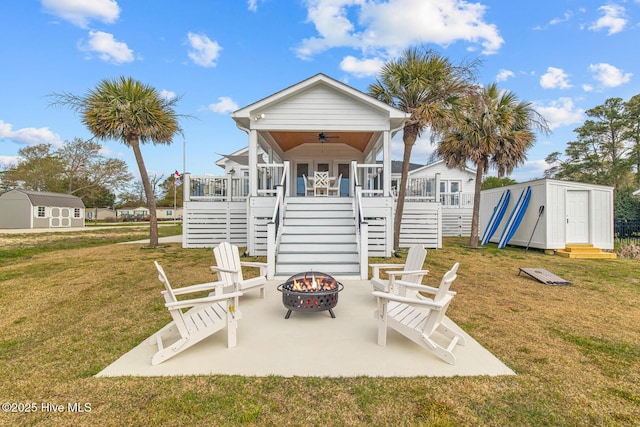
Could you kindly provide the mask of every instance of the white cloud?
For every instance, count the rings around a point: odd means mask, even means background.
[[[594,79],[598,81],[603,87],[616,87],[629,82],[633,74],[631,73],[626,73],[614,66],[606,63],[601,63],[597,64],[590,64],[589,69],[594,75]]]
[[[546,106],[540,105],[535,105],[535,110],[545,118],[548,122],[551,130],[563,126],[581,123],[583,119],[584,110],[576,107],[574,104],[572,99],[567,97],[563,97],[551,102]]]
[[[61,147],[63,142],[58,134],[54,133],[47,127],[39,128],[33,128],[31,127],[14,130],[12,125],[1,120],[0,121],[0,140],[7,139],[19,144],[30,146],[47,143],[57,147]]]
[[[120,8],[115,0],[42,0],[42,5],[47,12],[53,15],[68,21],[82,28],[87,28],[88,24],[90,20],[97,20],[106,23],[113,23],[119,18]]]
[[[501,82],[501,81],[505,81],[510,78],[515,77],[515,75],[512,71],[505,69],[500,69],[496,77],[496,81]]]
[[[208,108],[212,111],[216,113],[228,113],[234,111],[238,109],[238,105],[229,97],[219,97],[217,103],[209,104]]]
[[[518,182],[525,182],[544,177],[544,172],[551,166],[543,159],[541,160],[535,160],[527,161],[521,166],[515,169],[509,177],[514,180]]]
[[[384,64],[383,60],[379,58],[363,59],[358,59],[352,56],[347,56],[340,62],[340,69],[357,77],[368,77],[377,74],[378,72]]]
[[[540,85],[545,89],[550,89],[555,88],[566,89],[572,87],[569,83],[568,76],[562,69],[554,67],[547,67],[547,73],[543,74],[540,79]]]
[[[628,22],[625,12],[625,8],[619,5],[613,4],[609,4],[600,7],[599,9],[604,15],[589,27],[590,30],[598,31],[604,29],[608,30],[608,36],[622,31]]]
[[[117,41],[112,34],[100,31],[90,31],[87,43],[80,43],[79,48],[84,51],[96,53],[101,60],[118,65],[134,61],[133,51],[123,42]]]
[[[176,97],[177,95],[175,92],[166,90],[167,89],[163,89],[160,91],[160,95],[163,99],[168,100],[170,100]]]
[[[21,160],[22,159],[18,156],[0,156],[0,169],[7,169],[17,165]]]
[[[256,12],[258,8],[258,3],[263,1],[265,0],[248,0],[248,10],[253,11],[251,12]]]
[[[216,67],[216,61],[222,48],[216,41],[212,41],[205,34],[195,34],[190,32],[188,34],[189,44],[191,49],[188,53],[189,58],[196,64],[205,67]]]
[[[315,25],[317,36],[304,39],[295,50],[299,58],[308,59],[320,52],[336,47],[349,47],[366,51],[376,51],[381,50],[392,56],[406,47],[419,43],[434,43],[444,46],[460,41],[466,41],[473,46],[480,45],[484,54],[496,53],[504,42],[495,25],[486,23],[484,17],[486,7],[479,3],[470,3],[464,0],[441,0],[427,2],[423,0],[390,0],[383,2],[364,0],[305,0],[308,12],[307,20]]]

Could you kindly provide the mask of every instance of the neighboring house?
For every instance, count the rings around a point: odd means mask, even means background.
[[[181,219],[183,214],[183,207],[178,207],[174,209],[173,207],[156,207],[156,216],[158,220]],[[136,219],[146,217],[149,215],[149,209],[144,206],[133,208],[125,208],[117,210],[117,216],[120,217]]]
[[[165,220],[182,219],[183,211],[183,207],[176,207],[175,209],[172,207],[156,207],[156,215],[158,220]]]
[[[66,194],[20,190],[12,190],[0,195],[0,228],[23,228],[28,229],[82,227],[85,225],[85,206],[80,198],[72,195]]]
[[[89,221],[100,221],[105,220],[109,218],[116,218],[116,212],[114,209],[106,208],[87,208],[85,211],[85,219]]]
[[[143,217],[148,215],[149,211],[147,207],[141,206],[140,207],[134,208],[125,208],[119,209],[116,211],[117,215],[117,217]]]

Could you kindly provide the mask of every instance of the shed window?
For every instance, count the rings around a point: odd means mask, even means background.
[[[38,206],[37,209],[37,217],[42,218],[44,218],[46,215],[46,210],[44,206]]]
[[[74,218],[80,218],[81,216],[81,209],[79,208],[74,208]]]

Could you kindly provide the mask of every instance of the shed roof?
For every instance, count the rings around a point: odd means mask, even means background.
[[[86,207],[80,198],[74,195],[49,192],[40,192],[24,190],[11,190],[23,193],[29,198],[33,206],[50,206],[59,207],[82,208]]]

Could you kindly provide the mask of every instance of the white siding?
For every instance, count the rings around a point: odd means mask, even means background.
[[[400,234],[400,247],[409,247],[415,244],[421,244],[427,248],[442,248],[442,209],[439,203],[419,202],[406,202],[403,211],[403,217]]]
[[[380,111],[366,105],[360,100],[355,99],[324,85],[315,85],[307,89],[259,111],[266,115],[266,120],[261,120],[253,124],[253,128],[259,130],[274,130],[278,129],[297,130],[331,130],[335,131],[344,130],[378,131],[389,129],[389,121],[387,112]]]
[[[483,191],[481,197],[479,233],[481,238],[489,219],[502,193],[507,189],[511,189],[511,197],[509,205],[502,221],[491,241],[497,242],[520,194],[527,186],[531,186],[532,194],[527,210],[520,225],[509,244],[520,246],[526,246],[531,238],[530,247],[542,249],[563,249],[567,246],[566,235],[566,191],[575,190],[589,191],[589,242],[599,249],[613,249],[613,188],[588,184],[545,179],[534,181]],[[542,215],[537,226],[540,205],[545,207]]]
[[[183,248],[192,248],[212,247],[223,241],[227,241],[234,245],[247,247],[247,213],[246,202],[211,202],[197,201],[195,202],[185,202],[185,216],[183,220]]]

